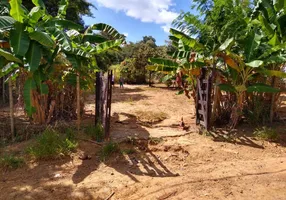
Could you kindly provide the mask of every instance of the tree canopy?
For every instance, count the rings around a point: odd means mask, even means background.
[[[71,0],[73,1],[69,1],[69,3],[66,14],[66,19],[67,19],[79,24],[84,25],[84,20],[83,22],[82,16],[86,16],[93,17],[93,13],[91,12],[91,8],[95,8],[95,6],[91,3],[86,0]],[[58,0],[43,0],[44,5],[45,4],[47,11],[50,15],[55,16],[58,14],[58,10],[60,1]],[[32,0],[24,0],[23,3],[24,6],[29,10],[31,10],[34,6]]]

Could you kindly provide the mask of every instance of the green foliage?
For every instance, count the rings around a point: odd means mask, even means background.
[[[41,135],[39,135],[37,139],[35,144],[28,148],[27,150],[30,155],[36,159],[56,159],[60,157],[69,155],[71,152],[75,150],[77,146],[77,142],[75,141],[74,134],[69,128],[66,134],[62,134],[55,130],[51,128],[47,128]]]
[[[253,133],[253,135],[257,138],[261,140],[274,141],[276,141],[279,137],[278,133],[273,129],[271,128],[265,127],[261,127],[263,128],[257,128]]]
[[[92,139],[98,142],[102,142],[104,139],[104,130],[101,124],[99,123],[94,126],[95,125],[90,125],[85,128],[84,131],[87,135],[91,137],[91,139]]]
[[[24,165],[25,163],[23,158],[11,155],[5,155],[1,157],[0,158],[0,168],[7,169],[16,169]]]
[[[268,122],[270,118],[270,106],[269,102],[265,101],[261,98],[259,98],[260,94],[256,94],[258,95],[254,95],[251,102],[244,107],[243,112],[244,115],[246,119],[247,123],[257,126],[258,125],[264,124]]]
[[[142,41],[135,43],[130,43],[125,45],[119,55],[119,59],[123,62],[121,62],[119,72],[120,70],[120,75],[124,78],[125,82],[130,83],[138,83],[136,84],[146,83],[146,80],[148,76],[149,72],[146,68],[146,67],[149,63],[148,59],[152,57],[170,58],[169,57],[167,53],[167,47],[163,46],[157,46],[155,42],[157,41],[152,37],[150,36],[144,36]]]
[[[162,138],[150,137],[149,140],[149,144],[153,145],[157,145],[162,142],[163,142],[163,139]]]
[[[91,12],[91,8],[94,8],[93,4],[86,0],[70,0],[68,6],[66,7],[62,6],[62,11],[66,12],[65,17],[66,15],[66,19],[70,20],[78,24],[84,25],[84,21],[83,21],[82,17],[85,16],[93,17],[93,13]],[[58,15],[59,5],[59,0],[40,0],[42,1],[37,1],[39,2],[37,6],[40,5],[41,7],[45,7],[47,12],[54,17]],[[36,4],[35,5],[36,0],[23,0],[23,5],[29,10],[31,10]],[[31,2],[33,1],[34,3]]]
[[[128,155],[136,153],[136,150],[132,148],[127,148],[129,149],[122,149],[121,152],[123,154],[127,154]]]
[[[100,158],[102,161],[106,161],[106,159],[108,159],[111,155],[120,151],[119,145],[116,143],[111,141],[109,142],[103,146],[100,152]]]

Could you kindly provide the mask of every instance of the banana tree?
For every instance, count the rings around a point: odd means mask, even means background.
[[[96,57],[101,55],[102,53],[111,49],[118,49],[124,40],[123,36],[120,34],[112,27],[108,25],[100,23],[101,24],[96,24],[89,26],[83,34],[82,34],[75,30],[69,30],[67,34],[69,35],[71,39],[72,49],[64,51],[68,59],[72,65],[76,73],[77,81],[77,110],[78,128],[80,124],[80,85],[79,81],[80,73],[84,77],[89,78],[87,71],[88,72],[92,72],[93,75],[96,70],[101,70],[97,63]],[[94,30],[104,32],[115,40],[109,40],[101,35],[93,33]]]
[[[245,98],[246,93],[251,93],[255,92],[262,93],[275,93],[279,92],[279,89],[274,88],[268,84],[258,83],[254,80],[259,76],[273,76],[286,77],[286,74],[280,71],[270,70],[266,68],[270,62],[275,62],[276,64],[280,61],[285,62],[285,58],[274,56],[276,57],[271,56],[260,60],[256,59],[260,53],[267,50],[267,46],[266,48],[263,42],[262,42],[264,38],[262,33],[257,29],[251,27],[249,32],[246,37],[242,40],[241,44],[235,44],[233,38],[226,41],[219,49],[223,51],[217,54],[217,56],[221,57],[229,68],[226,71],[225,77],[229,83],[220,84],[219,86],[221,90],[235,93],[236,97],[236,104],[233,108],[232,115],[232,122],[231,127],[236,127],[237,124],[242,115]],[[240,46],[240,51],[243,54],[240,54],[233,52],[233,47],[236,45]]]

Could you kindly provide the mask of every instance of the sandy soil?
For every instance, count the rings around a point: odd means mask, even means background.
[[[286,145],[285,140],[273,143],[258,141],[248,136],[251,128],[243,127],[235,139],[229,140],[214,139],[208,136],[198,134],[194,121],[194,109],[191,102],[186,97],[175,95],[175,91],[164,88],[150,88],[143,86],[129,86],[124,89],[115,88],[113,95],[112,114],[112,129],[111,136],[113,140],[120,142],[120,147],[122,151],[133,149],[135,153],[129,154],[115,154],[104,162],[100,162],[99,155],[100,146],[86,141],[80,142],[78,151],[69,158],[53,161],[31,162],[25,167],[12,171],[0,172],[0,199],[99,199],[128,200],[142,199],[151,200],[156,199],[160,200],[167,199],[235,199],[286,200]],[[169,117],[160,123],[154,124],[143,124],[137,120],[136,115],[140,111],[165,112]],[[19,151],[24,149],[28,142],[22,142],[1,150],[4,151]],[[181,117],[190,128],[187,132],[178,127]],[[86,110],[90,112],[94,111],[93,98],[89,97]],[[79,156],[83,152],[91,156],[91,160],[80,160]],[[283,138],[286,134],[284,126],[279,124],[279,131]],[[162,138],[157,145],[155,139],[145,140],[149,138]],[[130,142],[121,142],[125,140]]]

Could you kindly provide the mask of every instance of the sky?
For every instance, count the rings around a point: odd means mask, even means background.
[[[142,40],[143,36],[153,36],[156,40],[156,45],[164,45],[167,39],[169,34],[168,32],[172,22],[175,18],[179,15],[180,11],[190,11],[191,4],[191,0],[87,0],[96,6],[97,10],[93,8],[92,9],[93,14],[95,18],[87,17],[83,17],[86,25],[89,25],[97,23],[105,23],[110,25],[117,29],[121,33],[127,36],[127,41],[136,42]]]

